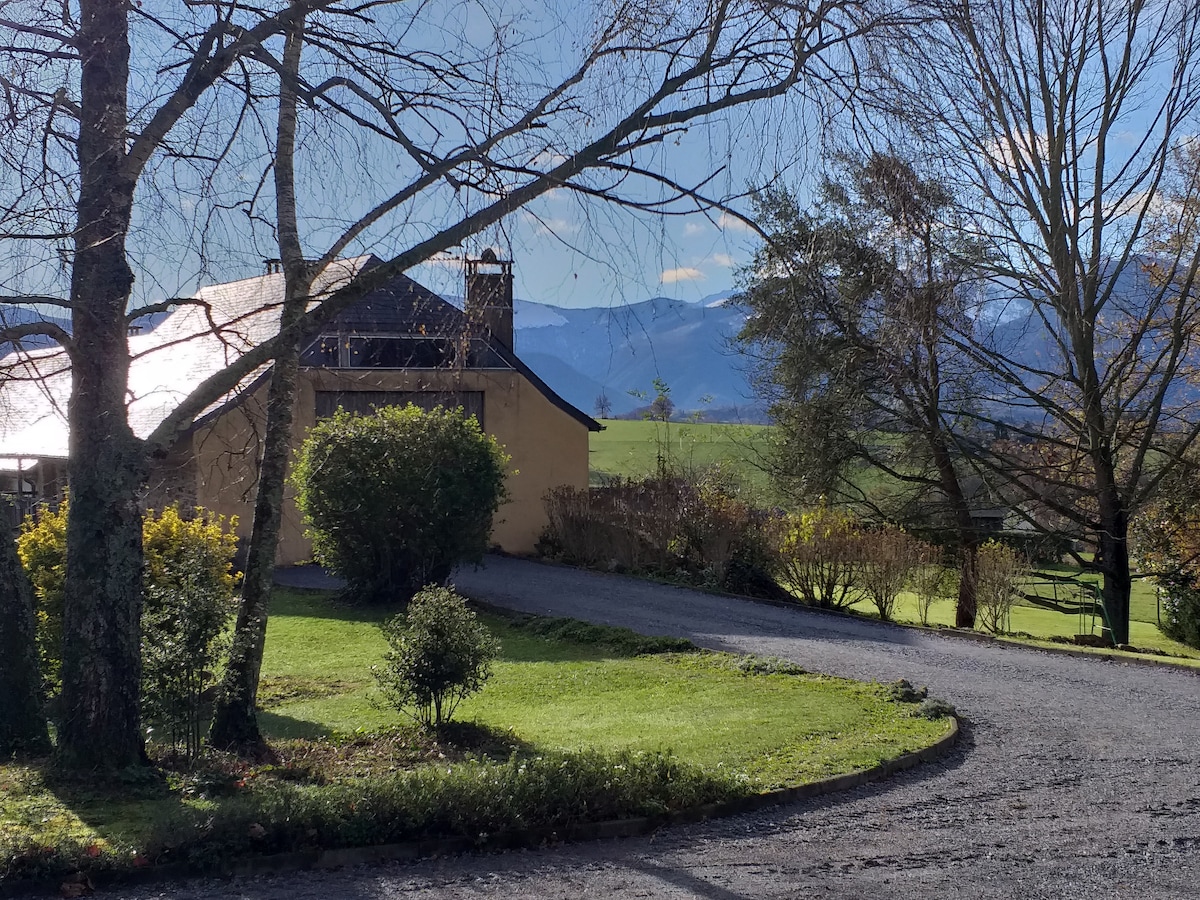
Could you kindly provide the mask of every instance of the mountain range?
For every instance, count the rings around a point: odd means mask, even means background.
[[[748,358],[739,354],[732,341],[745,323],[747,310],[730,302],[731,290],[690,302],[660,297],[613,307],[566,308],[519,299],[514,302],[514,350],[558,394],[582,411],[597,414],[601,396],[607,398],[608,416],[636,416],[654,397],[656,380],[666,384],[679,415],[702,412],[707,421],[765,422],[764,404],[750,386]],[[997,301],[998,316],[989,326],[986,342],[1024,374],[1030,388],[1041,388],[1038,372],[1056,371],[1060,364],[1051,335],[1053,314],[1044,310],[1045,320],[1034,314],[1028,303]],[[1114,304],[1137,319],[1153,301],[1155,287],[1144,275],[1145,266],[1129,266],[1119,277]],[[1022,407],[1013,405],[1007,387],[986,377],[976,386],[978,402],[1001,418],[1021,417]],[[0,328],[41,319],[40,311],[0,304]],[[1097,338],[1101,357],[1117,353],[1126,343],[1121,331],[1108,328]],[[1182,384],[1171,392],[1172,404],[1200,402],[1200,393],[1194,385]],[[1147,358],[1153,358],[1157,333],[1144,336]],[[144,331],[153,328],[165,313],[136,322]],[[69,332],[70,321],[52,314],[46,318]],[[50,340],[33,337],[23,343],[28,347],[45,346]],[[0,356],[11,348],[0,342]],[[449,297],[450,302],[461,305],[462,298]]]
[[[703,411],[708,420],[763,421],[763,406],[752,394],[745,360],[731,344],[745,320],[745,310],[729,304],[730,291],[690,302],[659,297],[618,307],[564,308],[517,299],[514,303],[514,348],[518,355],[562,397],[581,409],[594,413],[599,396],[607,396],[613,416],[629,415],[653,399],[656,378],[667,384],[677,411]]]

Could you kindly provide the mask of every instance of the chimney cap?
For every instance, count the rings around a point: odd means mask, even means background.
[[[480,256],[480,262],[492,264],[496,263],[499,261],[496,253],[493,248],[487,247],[482,252]]]

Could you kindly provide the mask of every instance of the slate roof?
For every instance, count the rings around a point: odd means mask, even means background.
[[[151,331],[128,337],[131,355],[129,417],[136,436],[146,438],[198,384],[277,332],[284,288],[283,274],[273,273],[201,289],[194,297],[200,303],[181,305]],[[67,403],[70,391],[70,365],[65,353],[58,347],[10,354],[0,360],[0,468],[14,468],[14,458],[66,458],[68,450]],[[385,332],[452,336],[462,334],[467,322],[463,313],[407,276],[400,275],[338,315],[323,331]],[[364,256],[332,263],[314,283],[314,296],[333,292],[379,261],[373,256]],[[599,424],[559,397],[510,351],[495,343],[491,347],[505,364],[526,376],[549,400],[592,430],[600,430]],[[244,395],[270,368],[265,365],[242,380],[239,388],[212,405],[200,419],[210,418]]]

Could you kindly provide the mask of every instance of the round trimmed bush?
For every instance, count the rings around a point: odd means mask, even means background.
[[[481,690],[490,675],[492,662],[498,654],[498,642],[467,606],[464,599],[449,588],[429,586],[414,596],[406,614],[397,615],[381,627],[391,650],[384,656],[385,666],[373,668],[374,675],[389,703],[397,710],[408,713],[425,728],[438,728],[448,722],[461,700]]]
[[[384,407],[370,417],[341,411],[315,426],[302,446],[292,477],[298,504],[307,521],[316,559],[348,582],[348,595],[363,602],[407,602],[423,585],[444,583],[457,563],[479,561],[487,548],[494,514],[506,497],[505,472],[508,459],[494,439],[482,432],[475,417],[464,417],[462,410],[437,407],[428,412],[410,404],[404,407]]]

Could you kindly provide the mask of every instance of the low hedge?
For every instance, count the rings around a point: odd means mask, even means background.
[[[143,846],[111,846],[65,841],[53,848],[0,841],[0,885],[9,880],[54,877],[74,872],[114,875],[153,865],[179,863],[198,871],[218,870],[230,858],[305,850],[377,845],[441,838],[464,838],[482,842],[492,835],[526,829],[561,828],[578,824],[661,814],[752,794],[749,781],[735,775],[704,772],[662,752],[602,752],[587,750],[511,758],[505,762],[474,760],[442,766],[427,766],[392,776],[312,786],[272,780],[250,783],[235,795],[193,802],[151,824]]]

